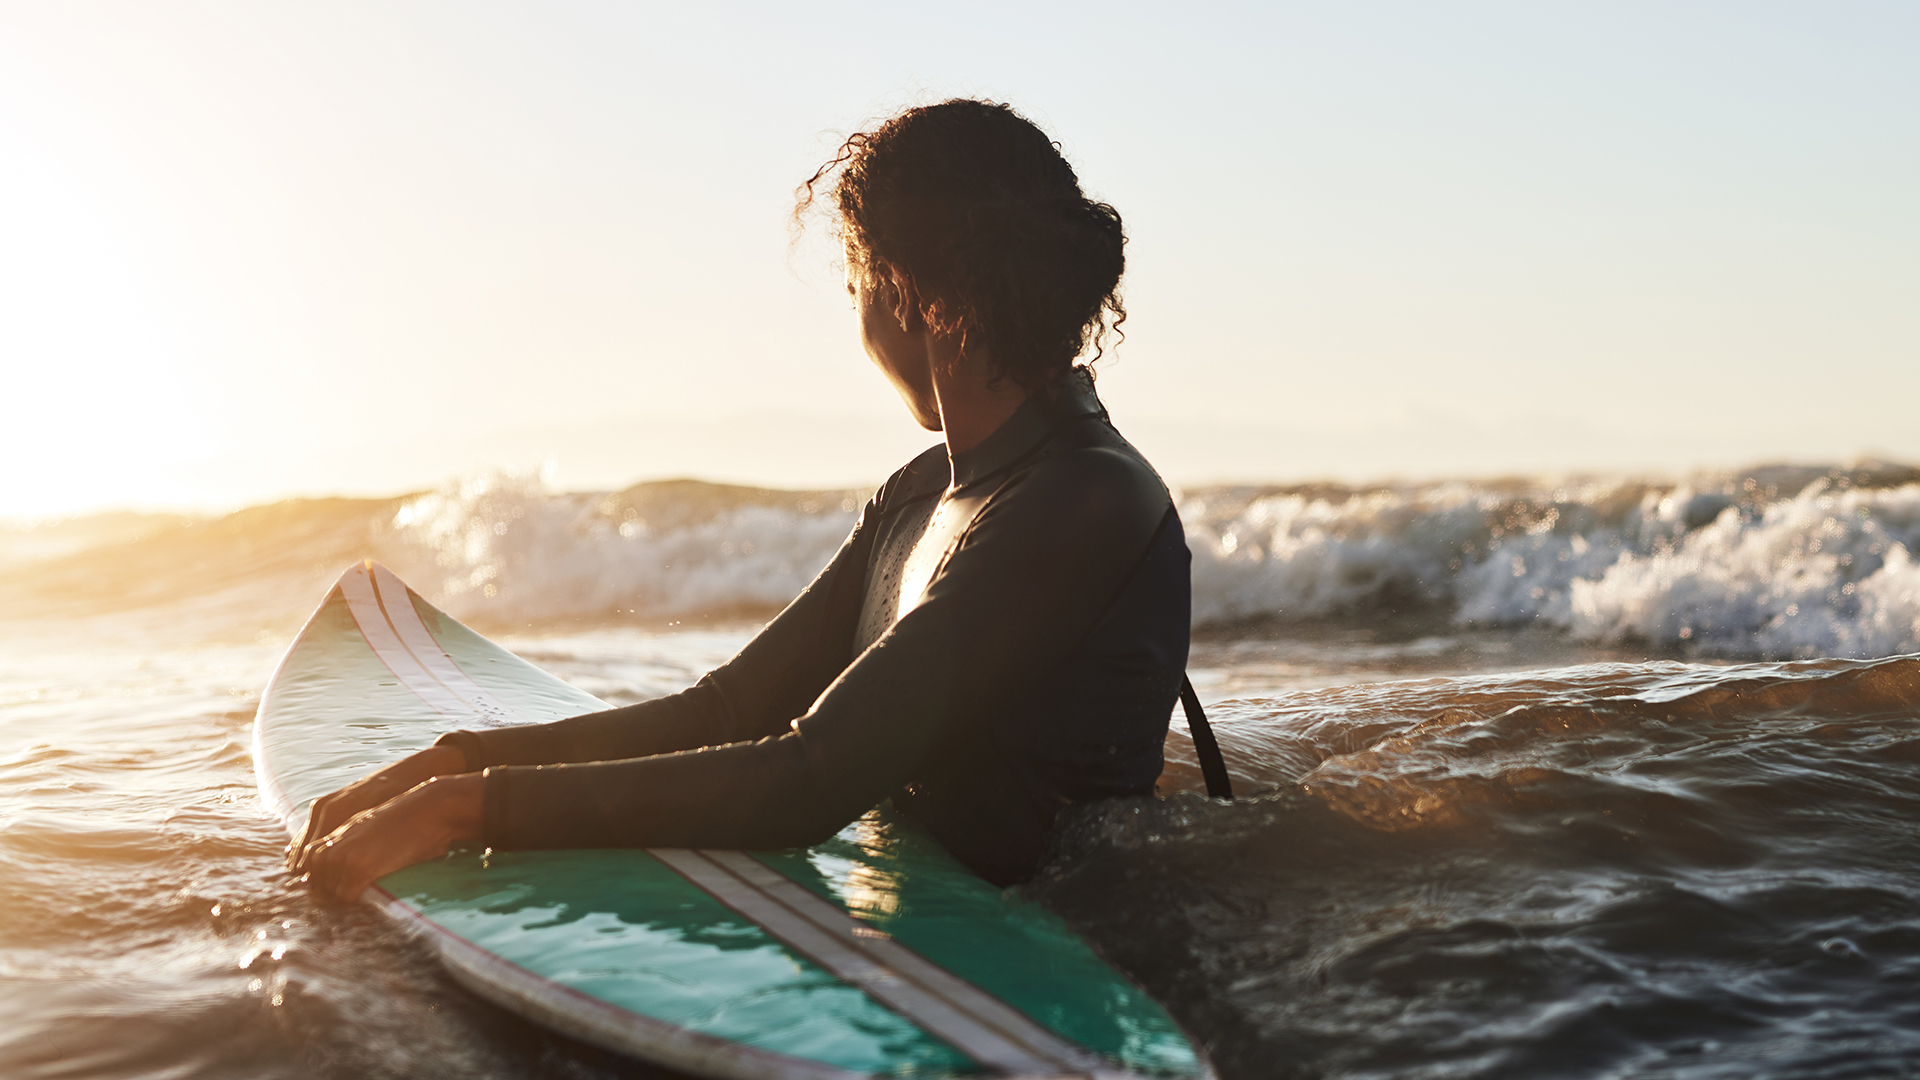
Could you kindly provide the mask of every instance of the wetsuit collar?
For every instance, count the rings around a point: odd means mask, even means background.
[[[976,446],[952,455],[952,487],[959,488],[978,482],[1011,466],[1029,455],[1067,423],[1083,418],[1105,416],[1105,410],[1094,391],[1091,373],[1077,366],[1061,385],[1032,395],[997,429]]]

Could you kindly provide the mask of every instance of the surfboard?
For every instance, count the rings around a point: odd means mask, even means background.
[[[740,1080],[851,1080],[858,1077],[1211,1078],[1206,1055],[1159,1006],[1057,917],[974,876],[910,821],[881,808],[813,849],[751,852],[679,849],[542,851],[459,850],[381,878],[364,899],[431,945],[453,978],[483,998],[580,1040],[697,1075]],[[301,833],[312,800],[431,742],[444,730],[548,721],[607,707],[605,703],[522,659],[433,607],[385,567],[371,561],[348,568],[291,645],[260,700],[252,741],[261,798],[293,836]]]

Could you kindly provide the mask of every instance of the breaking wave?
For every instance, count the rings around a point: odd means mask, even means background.
[[[1622,479],[1191,488],[1178,495],[1194,558],[1195,624],[1282,627],[1330,619],[1413,618],[1461,627],[1545,626],[1596,643],[1639,643],[1685,655],[1868,658],[1920,650],[1920,469],[1872,463],[1843,468],[1776,466],[1670,482]],[[555,493],[529,478],[489,474],[397,500],[292,500],[209,520],[115,518],[90,531],[81,521],[0,532],[0,595],[17,609],[107,610],[214,595],[231,607],[283,602],[303,611],[317,586],[356,558],[377,557],[455,615],[489,625],[536,625],[557,620],[671,620],[766,616],[792,598],[832,555],[856,519],[865,491],[782,491],[683,481],[645,483],[617,492]]]
[[[676,481],[640,485],[619,493],[553,494],[526,480],[491,475],[408,500],[393,515],[383,547],[394,570],[458,614],[491,615],[531,621],[626,614],[651,619],[765,613],[789,602],[829,560],[853,526],[866,492],[793,492]]]
[[[1181,504],[1194,551],[1195,622],[1284,620],[1425,609],[1465,626],[1544,624],[1595,642],[1639,642],[1709,655],[1781,657],[1875,657],[1920,650],[1920,472],[1899,466],[1822,470],[1779,467],[1667,485],[1630,481],[1598,481],[1558,486],[1449,483],[1407,488],[1193,492]]]

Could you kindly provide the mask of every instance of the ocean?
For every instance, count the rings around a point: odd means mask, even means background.
[[[1920,469],[1861,462],[1845,467],[1781,465],[1662,481],[1620,477],[1190,488],[1178,494],[1194,557],[1194,682],[1209,705],[1242,798],[1226,804],[1201,798],[1189,743],[1177,724],[1163,799],[1076,808],[1028,896],[1066,916],[1208,1044],[1223,1077],[1834,1077],[1920,1075]],[[282,833],[255,796],[250,757],[251,714],[280,652],[346,564],[380,559],[444,609],[600,697],[622,703],[676,690],[725,658],[822,566],[852,524],[865,491],[771,491],[677,481],[596,493],[555,493],[526,478],[482,476],[400,499],[298,499],[211,517],[114,513],[0,531],[0,1078],[601,1077],[652,1075],[646,1067],[558,1037],[470,997],[368,912],[315,905],[281,868]]]

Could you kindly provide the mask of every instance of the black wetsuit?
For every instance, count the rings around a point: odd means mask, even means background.
[[[1087,377],[1077,372],[1065,388],[1029,399],[998,431],[951,462],[938,445],[902,468],[875,494],[846,543],[809,587],[730,661],[678,695],[543,725],[448,734],[475,768],[486,767],[484,841],[499,849],[662,846],[770,848],[815,844],[889,797],[981,875],[1002,884],[1030,876],[1058,810],[1075,801],[1151,793],[1188,652],[1190,556],[1167,490],[1147,462],[1111,427]]]

